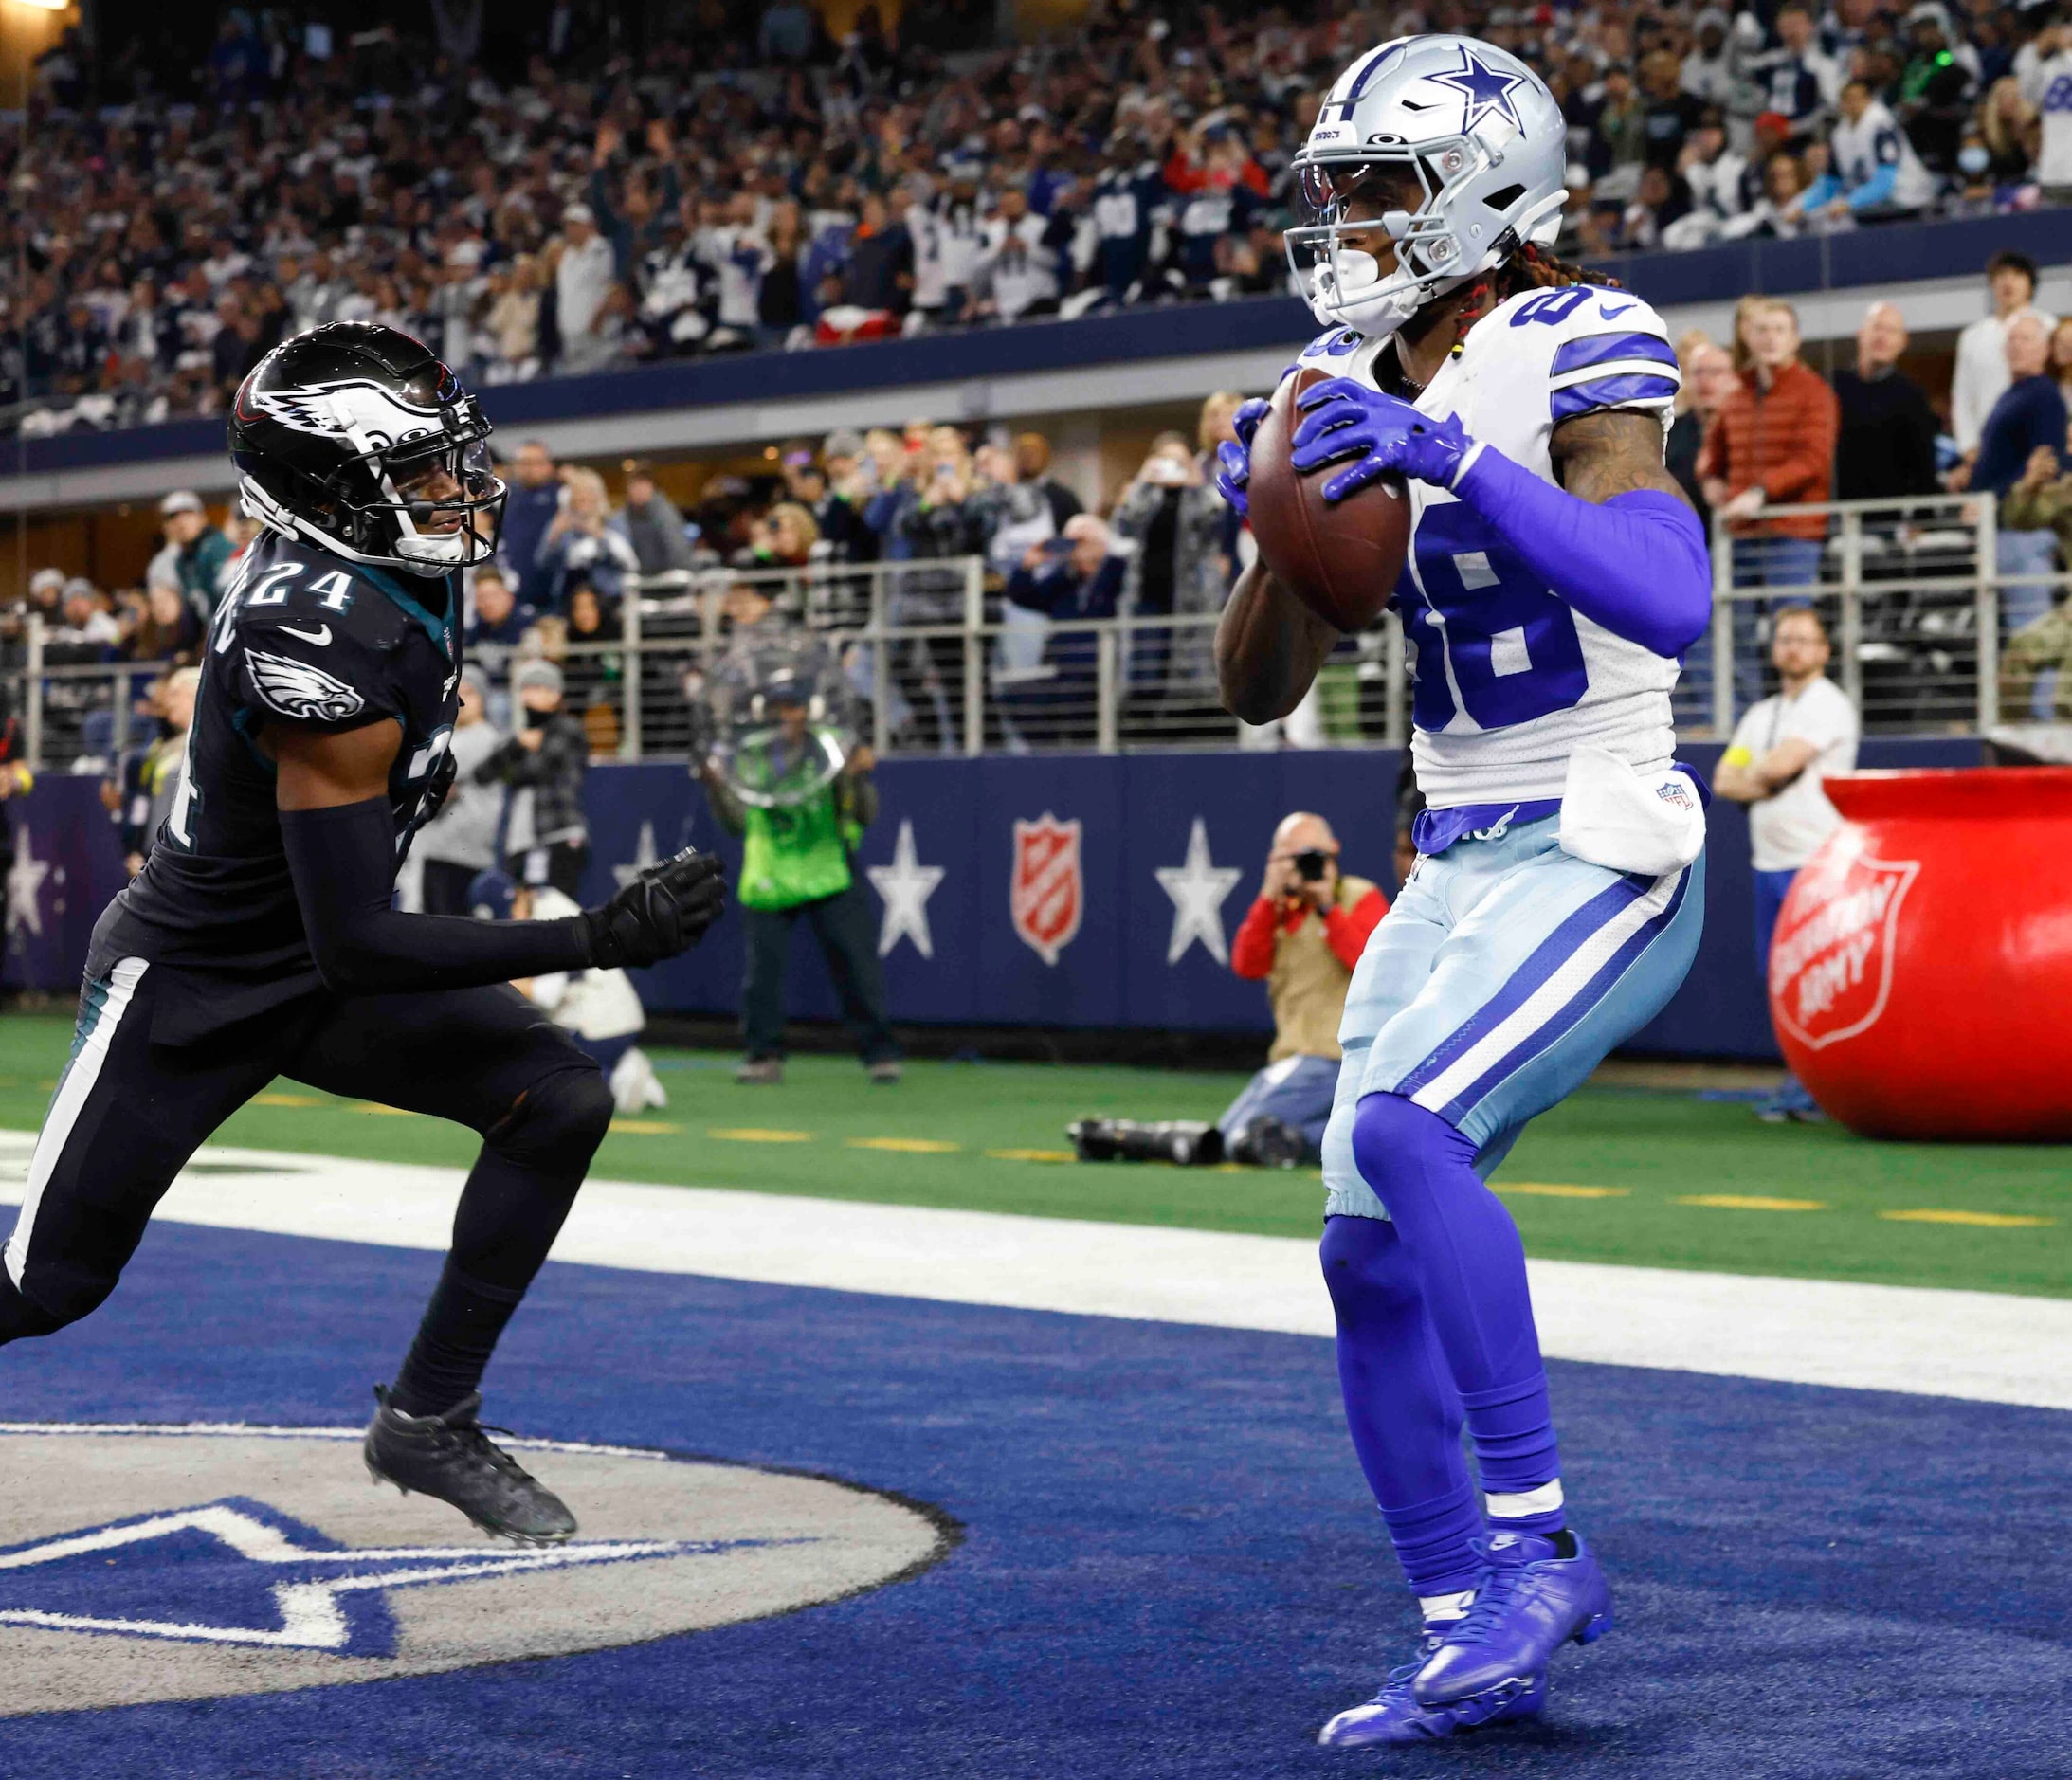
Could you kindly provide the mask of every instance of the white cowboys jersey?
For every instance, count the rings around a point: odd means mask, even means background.
[[[1666,770],[1675,745],[1670,700],[1680,663],[1604,630],[1546,587],[1481,518],[1446,490],[1410,481],[1413,531],[1410,556],[1393,596],[1413,655],[1413,751],[1418,785],[1433,808],[1559,798],[1571,753],[1586,744],[1609,749],[1640,772]],[[1414,405],[1433,416],[1457,414],[1469,434],[1552,483],[1550,436],[1558,423],[1593,410],[1623,409],[1658,412],[1666,434],[1681,376],[1661,318],[1646,303],[1623,291],[1580,285],[1520,293],[1481,319]],[[1297,364],[1379,388],[1374,366],[1387,342],[1336,329],[1307,348]]]

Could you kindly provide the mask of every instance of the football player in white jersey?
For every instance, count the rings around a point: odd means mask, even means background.
[[[1546,86],[1516,57],[1473,39],[1422,35],[1378,46],[1339,77],[1296,162],[1318,222],[1289,233],[1290,257],[1326,332],[1299,361],[1332,373],[1300,392],[1293,461],[1337,500],[1385,475],[1405,478],[1414,527],[1409,561],[1392,594],[1413,649],[1419,863],[1355,971],[1340,1032],[1344,1060],[1323,1154],[1328,1210],[1321,1256],[1337,1319],[1339,1370],[1352,1438],[1426,1622],[1416,1658],[1319,1734],[1332,1745],[1420,1742],[1541,1711],[1552,1653],[1610,1627],[1611,1593],[1594,1557],[1567,1524],[1548,1394],[1517,1227],[1484,1181],[1528,1119],[1559,1100],[1667,1002],[1695,955],[1702,915],[1703,787],[1674,763],[1670,699],[1681,656],[1708,623],[1711,576],[1701,528],[1663,463],[1678,372],[1661,320],[1647,305],[1548,256],[1566,196],[1564,119]],[[1234,588],[1216,644],[1226,703],[1256,723],[1292,710],[1338,638],[1258,564]],[[1222,487],[1243,505],[1258,402],[1223,452]],[[1477,1456],[1480,1496],[1459,1445],[1463,1421]]]

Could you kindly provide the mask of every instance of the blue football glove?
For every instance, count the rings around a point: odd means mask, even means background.
[[[1390,472],[1451,489],[1475,444],[1455,415],[1434,420],[1406,402],[1348,378],[1334,378],[1312,386],[1297,399],[1303,417],[1293,434],[1291,464],[1301,473],[1351,459],[1347,466],[1323,484],[1325,500],[1336,502]]]
[[[1232,415],[1232,427],[1237,435],[1237,442],[1225,442],[1216,449],[1219,468],[1214,483],[1224,499],[1242,517],[1248,513],[1249,450],[1259,427],[1269,410],[1269,401],[1253,397],[1242,404]]]

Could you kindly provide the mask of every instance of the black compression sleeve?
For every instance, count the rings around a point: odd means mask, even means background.
[[[327,987],[354,993],[407,992],[488,985],[526,976],[586,969],[591,962],[587,922],[580,917],[552,921],[497,922],[392,911],[395,848],[393,817],[387,800],[376,798],[347,806],[280,813],[283,847],[314,958]]]

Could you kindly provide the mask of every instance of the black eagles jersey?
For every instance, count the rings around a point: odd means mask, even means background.
[[[182,978],[184,993],[161,998],[154,1037],[175,1044],[294,999],[319,986],[282,845],[273,765],[258,742],[268,723],[342,732],[386,718],[400,725],[403,739],[388,782],[400,862],[423,819],[433,772],[449,744],[457,707],[460,588],[457,577],[432,579],[391,573],[267,532],[245,552],[209,628],[177,790],[143,870],[111,905],[96,930],[89,976],[126,957],[142,957]]]

